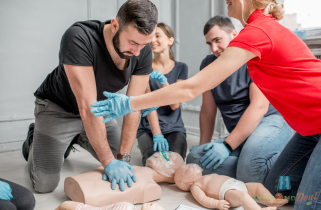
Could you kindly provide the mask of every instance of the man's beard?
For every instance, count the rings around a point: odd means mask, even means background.
[[[120,58],[129,60],[132,56],[125,55],[124,53],[128,53],[132,54],[132,52],[128,51],[121,52],[120,49],[120,42],[119,40],[120,30],[118,30],[112,40],[113,46],[116,52],[119,56]]]

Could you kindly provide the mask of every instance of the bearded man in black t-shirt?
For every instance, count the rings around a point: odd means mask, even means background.
[[[136,179],[133,168],[128,164],[130,160],[130,152],[134,142],[138,124],[140,112],[130,113],[124,117],[122,133],[115,120],[105,123],[90,112],[90,104],[105,99],[102,91],[114,92],[118,91],[128,84],[127,96],[141,95],[145,92],[149,79],[149,75],[152,71],[152,53],[149,44],[154,35],[157,22],[157,10],[154,4],[147,0],[128,0],[119,10],[116,18],[105,22],[95,21],[76,22],[65,32],[62,38],[59,55],[59,65],[47,77],[34,94],[36,98],[35,105],[35,124],[29,127],[28,137],[23,146],[23,154],[28,163],[32,183],[35,190],[44,193],[53,191],[58,185],[60,178],[60,173],[64,158],[69,154],[72,144],[76,143],[87,150],[100,161],[105,170],[104,179],[110,181],[114,190],[119,183],[120,190],[124,190],[124,184],[128,183],[129,188]]]

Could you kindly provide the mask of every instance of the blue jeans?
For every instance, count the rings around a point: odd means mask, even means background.
[[[264,183],[267,175],[281,152],[292,136],[292,130],[285,121],[281,115],[270,115],[265,117],[264,117],[253,133],[239,147],[235,149],[225,161],[215,170],[212,168],[207,169],[201,165],[200,160],[205,153],[204,148],[206,144],[199,146],[192,150],[187,157],[186,163],[195,163],[201,166],[203,170],[203,175],[215,173],[232,177],[245,182],[253,182]],[[220,139],[215,142],[222,142],[226,139]]]
[[[288,198],[292,203],[295,202],[295,206],[294,210],[312,210],[321,209],[321,181],[320,177],[321,173],[321,135],[301,136],[300,134],[296,133],[286,146],[275,163],[265,181],[265,187],[274,195],[281,193],[284,198]],[[279,176],[289,176],[290,179],[291,189],[287,190],[278,190]]]

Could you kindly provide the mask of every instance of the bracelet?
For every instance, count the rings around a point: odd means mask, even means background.
[[[233,150],[229,144],[225,141],[223,141],[223,143],[230,152],[234,151]]]

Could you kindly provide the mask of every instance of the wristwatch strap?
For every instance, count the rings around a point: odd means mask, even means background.
[[[223,143],[227,148],[231,153],[233,150],[229,144],[227,142],[223,141]]]

